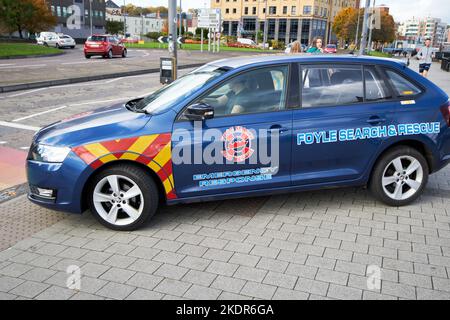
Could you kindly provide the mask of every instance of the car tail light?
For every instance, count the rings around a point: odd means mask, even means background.
[[[441,111],[446,122],[449,127],[450,127],[450,100],[449,100],[441,107]]]

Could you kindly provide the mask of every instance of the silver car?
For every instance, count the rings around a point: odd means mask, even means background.
[[[43,42],[43,45],[46,46],[60,48],[69,48],[74,49],[76,45],[75,41],[72,37],[68,35],[57,34],[55,35],[51,35],[51,36],[47,38],[47,40]]]

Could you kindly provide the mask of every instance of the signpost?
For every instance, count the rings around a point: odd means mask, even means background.
[[[220,51],[220,37],[217,45],[216,41],[216,33],[221,31],[221,9],[201,9],[199,14],[198,21],[198,28],[202,28],[201,37],[201,50],[203,53],[203,38],[204,40],[203,28],[208,28],[208,51],[211,51],[211,47],[214,53],[217,47],[217,51]],[[213,42],[213,46],[211,46],[211,37]]]

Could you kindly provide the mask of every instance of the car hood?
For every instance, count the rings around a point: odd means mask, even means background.
[[[34,138],[34,142],[50,145],[66,146],[71,147],[87,144],[98,141],[109,140],[113,137],[117,138],[133,136],[139,130],[144,127],[151,117],[150,115],[132,112],[126,109],[124,104],[118,104],[108,107],[106,107],[72,116],[59,122],[50,125],[40,130]]]

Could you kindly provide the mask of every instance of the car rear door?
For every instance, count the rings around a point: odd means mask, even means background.
[[[285,64],[252,69],[241,73],[228,79],[192,103],[203,103],[214,107],[215,114],[214,118],[198,122],[188,121],[181,115],[174,125],[172,140],[172,153],[175,187],[178,197],[183,198],[212,195],[234,194],[256,190],[290,186],[290,167],[292,136],[292,110],[285,109],[288,98],[289,65]]]
[[[383,82],[381,76],[376,67],[357,64],[309,65],[301,65],[301,73],[302,84],[301,93],[302,107],[295,110],[293,114],[293,130],[294,138],[292,156],[292,180],[294,185],[322,184],[329,184],[335,182],[355,181],[363,176],[369,164],[383,140],[386,139],[394,110],[389,100],[392,94]]]

